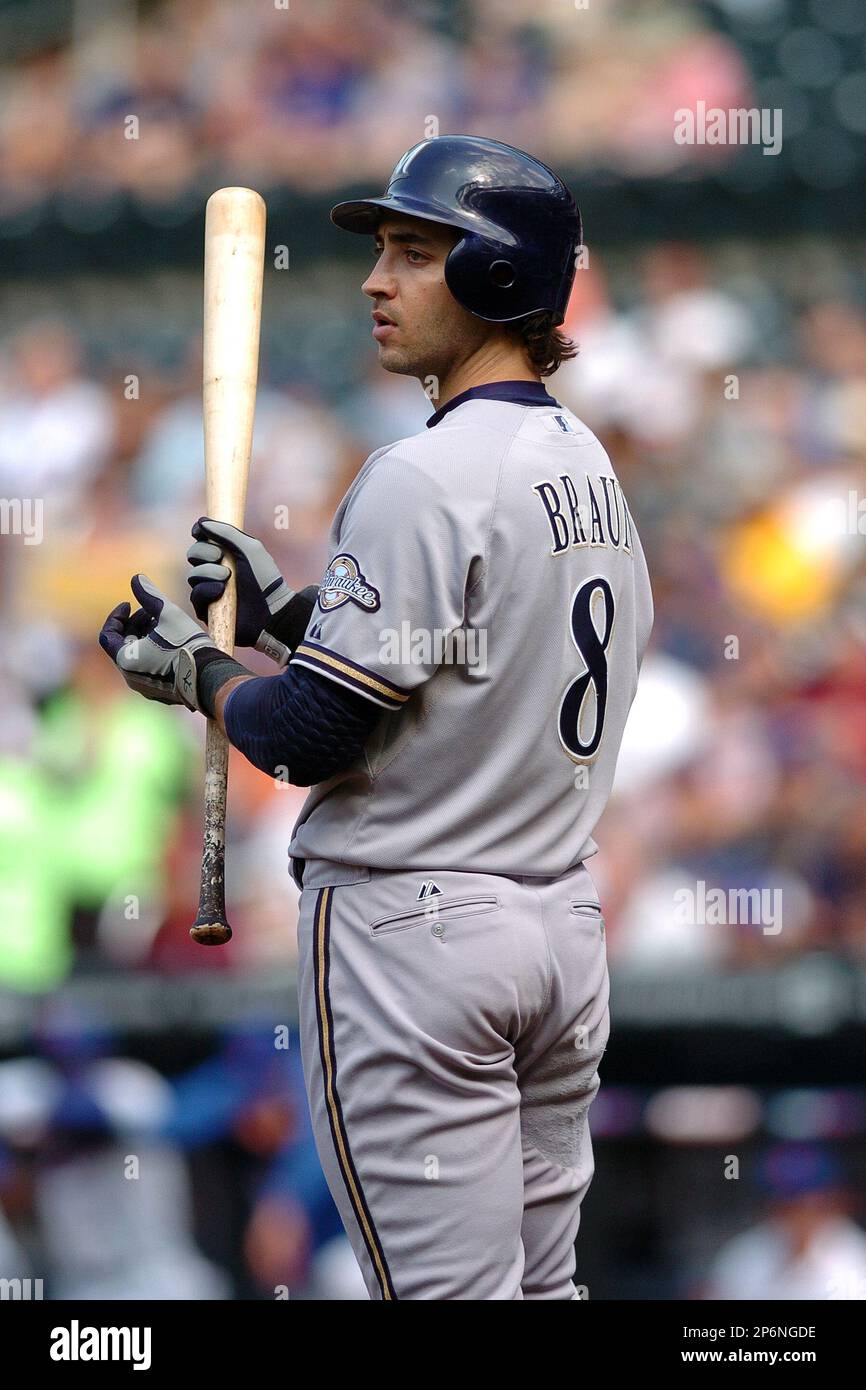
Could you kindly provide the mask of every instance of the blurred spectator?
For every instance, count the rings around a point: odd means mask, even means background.
[[[113,427],[112,412],[104,386],[85,375],[78,342],[69,328],[61,322],[41,322],[22,328],[7,344],[12,366],[4,384],[0,422],[0,495],[42,499],[48,513],[44,528],[57,530],[75,520],[75,511],[87,486],[106,459],[112,440]]]
[[[188,1149],[235,1150],[243,1157],[239,1195],[243,1213],[243,1249],[250,1277],[259,1294],[269,1297],[367,1298],[366,1290],[320,1167],[308,1114],[297,1033],[279,1025],[272,1030],[252,1027],[227,1031],[214,1057],[175,1081],[176,1106],[165,1134]],[[224,1224],[231,1219],[227,1211],[221,1214]]]
[[[151,1068],[137,1061],[110,1056],[110,1038],[101,1031],[92,1032],[82,1020],[55,1017],[42,1040],[52,1061],[41,1064],[41,1074],[34,1078],[31,1062],[0,1063],[0,1131],[31,1156],[33,1199],[37,1247],[33,1262],[53,1299],[207,1299],[227,1297],[230,1285],[223,1273],[201,1256],[192,1239],[189,1181],[182,1155],[158,1136],[171,1107],[171,1087]],[[25,1094],[35,1079],[38,1087]]]
[[[770,1150],[764,1158],[759,1179],[770,1203],[767,1217],[743,1234],[733,1238],[718,1254],[711,1268],[706,1297],[721,1300],[866,1300],[866,1235],[848,1216],[848,1203],[839,1166],[827,1151],[809,1145],[783,1145]]]
[[[581,322],[572,320],[583,347],[579,357],[562,369],[557,380],[565,401],[579,413],[595,416],[596,397],[606,420],[626,426],[638,439],[652,445],[676,446],[696,430],[701,419],[704,379],[711,374],[720,398],[723,375],[746,355],[756,333],[748,312],[731,297],[708,283],[708,265],[695,247],[676,243],[656,246],[642,257],[642,292],[639,310],[622,320],[612,315],[597,276],[592,301],[580,284],[576,301],[586,320],[586,331]]]

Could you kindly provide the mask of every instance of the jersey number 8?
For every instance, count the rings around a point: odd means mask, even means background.
[[[576,761],[589,761],[596,755],[601,741],[606,710],[608,683],[607,650],[613,629],[615,605],[612,591],[607,579],[597,576],[586,581],[576,592],[572,601],[570,617],[570,635],[586,669],[584,673],[571,682],[564,693],[559,709],[558,722],[559,737],[569,756]],[[594,696],[594,721],[591,736],[584,737],[588,703],[591,691]],[[593,615],[601,607],[603,623],[600,635]]]

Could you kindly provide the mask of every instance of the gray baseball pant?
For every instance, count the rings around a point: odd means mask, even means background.
[[[504,877],[472,872],[354,870],[363,880],[320,886],[334,866],[307,860],[300,908],[298,981],[302,1055],[316,1142],[327,1180],[373,1300],[573,1300],[574,1248],[582,1203],[595,1167],[586,1114],[599,1086],[598,1068],[609,1035],[608,982],[604,925],[593,880],[583,865],[557,878]]]

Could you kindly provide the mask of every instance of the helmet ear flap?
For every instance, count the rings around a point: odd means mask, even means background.
[[[504,323],[522,312],[518,269],[513,260],[497,254],[496,249],[475,233],[466,233],[452,249],[445,262],[445,278],[449,289],[456,300],[471,313],[489,321]]]
[[[516,279],[516,270],[511,262],[503,259],[497,259],[492,262],[488,268],[488,279],[490,284],[496,288],[507,289],[512,288]]]

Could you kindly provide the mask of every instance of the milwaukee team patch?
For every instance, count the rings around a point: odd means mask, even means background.
[[[367,582],[356,559],[349,554],[345,553],[336,556],[329,564],[319,588],[318,603],[322,610],[327,611],[334,609],[349,601],[354,602],[367,611],[377,611],[380,606],[380,596],[378,590]]]

